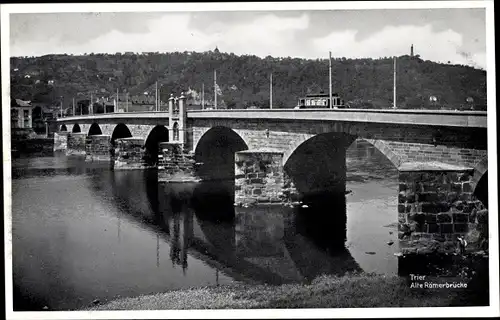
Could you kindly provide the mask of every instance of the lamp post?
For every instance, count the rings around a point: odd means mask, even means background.
[[[164,85],[162,84],[161,83],[158,89],[158,110],[156,111],[161,111],[161,90]]]
[[[65,117],[63,115],[63,96],[60,96],[60,106],[61,118]]]

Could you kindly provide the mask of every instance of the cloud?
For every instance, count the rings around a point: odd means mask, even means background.
[[[482,68],[486,68],[486,58],[485,54],[477,53],[470,53],[464,54],[463,49],[463,39],[462,35],[450,29],[438,31],[434,30],[430,24],[423,26],[415,26],[411,25],[397,26],[388,26],[361,40],[356,40],[357,30],[349,30],[333,32],[326,36],[312,40],[313,44],[317,52],[325,52],[332,51],[332,55],[338,57],[344,57],[363,58],[370,57],[374,58],[396,56],[410,54],[410,45],[414,44],[414,53],[420,55],[422,59],[436,61],[446,63],[450,61],[451,63],[471,65]]]
[[[53,53],[81,54],[86,53],[144,52],[199,51],[213,50],[217,46],[222,52],[232,52],[239,55],[251,54],[263,57],[270,55],[276,57],[326,58],[330,50],[335,57],[363,58],[368,57],[375,58],[389,56],[409,54],[411,44],[414,43],[415,53],[428,60],[471,65],[477,67],[486,68],[486,54],[468,45],[462,34],[449,28],[437,28],[431,23],[424,25],[398,25],[386,26],[361,37],[362,30],[351,23],[348,28],[327,33],[318,31],[318,22],[322,30],[329,28],[326,18],[318,20],[314,13],[303,12],[299,15],[284,15],[267,12],[246,14],[239,13],[240,20],[234,21],[235,16],[227,13],[228,18],[221,16],[217,19],[201,19],[202,13],[166,13],[159,15],[137,16],[134,20],[131,15],[121,16],[89,17],[83,20],[94,19],[102,28],[102,34],[95,33],[97,26],[92,29],[92,37],[82,35],[79,42],[78,34],[70,38],[60,36],[69,32],[54,32],[54,22],[51,26],[48,39],[18,35],[23,41],[11,39],[11,56],[38,55]],[[135,21],[141,26],[140,32],[130,32],[133,27],[123,27]],[[73,27],[80,29],[81,23],[75,20]],[[370,21],[359,20],[359,26],[364,26]],[[40,24],[38,33],[42,32],[45,24]],[[57,27],[63,29],[62,22],[58,22]],[[67,16],[64,20],[57,17],[56,21],[67,21]],[[468,48],[477,52],[467,52]],[[30,30],[38,29],[31,25]]]
[[[51,53],[65,53],[80,54],[94,52],[105,52],[109,53],[129,51],[137,52],[172,51],[202,51],[214,49],[216,45],[223,51],[239,54],[255,54],[260,56],[271,55],[290,55],[290,49],[294,49],[294,31],[307,29],[309,23],[308,16],[304,14],[298,17],[279,17],[272,14],[261,15],[246,23],[236,24],[217,22],[210,24],[206,29],[200,29],[190,26],[190,14],[167,14],[159,18],[150,19],[148,27],[149,31],[144,33],[128,33],[114,29],[92,39],[78,43],[72,42],[63,42],[59,36],[54,36],[42,41],[33,40],[21,42],[11,42],[11,54],[15,56],[24,55],[28,52],[32,55],[41,55]]]

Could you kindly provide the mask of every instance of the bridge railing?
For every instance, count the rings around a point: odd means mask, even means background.
[[[344,108],[331,109],[327,108],[302,108],[298,109],[292,108],[258,109],[254,108],[248,109],[204,109],[188,110],[188,113],[199,112],[207,112],[205,113],[214,112],[232,112],[237,111],[258,113],[263,112],[279,113],[280,112],[295,112],[299,113],[316,112],[329,112],[348,113],[352,112],[357,113],[365,112],[374,113],[384,113],[407,114],[440,114],[444,115],[448,114],[457,115],[486,115],[488,111],[472,111],[468,110],[464,111],[456,110],[441,110],[419,109],[366,109]]]
[[[278,109],[195,109],[187,110],[188,114],[219,114],[228,113],[260,114],[275,114],[282,113],[299,115],[302,114],[322,114],[337,113],[344,114],[349,113],[354,114],[358,113],[412,115],[443,115],[466,116],[487,116],[487,111],[474,111],[444,110],[412,109],[360,109],[340,108],[336,109],[316,108],[299,109],[291,108],[280,108]],[[143,118],[169,118],[169,111],[146,111],[142,112],[124,112],[110,113],[88,114],[58,118],[57,121],[66,121],[93,118],[97,119],[116,118],[126,118],[130,119],[139,116]],[[174,115],[178,115],[178,109],[176,114],[174,109]]]

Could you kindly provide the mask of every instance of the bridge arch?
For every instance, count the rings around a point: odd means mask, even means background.
[[[66,125],[64,124],[63,123],[60,127],[59,131],[62,132],[67,132],[68,131]]]
[[[128,127],[123,123],[118,123],[120,124],[116,125],[112,133],[111,138],[111,143],[114,144],[116,140],[116,139],[127,138],[132,137],[132,134]]]
[[[72,133],[79,133],[81,132],[81,128],[80,128],[79,124],[74,124],[72,129]]]
[[[93,123],[90,127],[88,132],[88,136],[94,135],[98,135],[102,134],[102,131],[100,127],[97,123]]]
[[[330,132],[331,134],[348,135],[354,137],[353,141],[357,138],[362,139],[369,142],[394,164],[397,169],[404,161],[404,158],[397,154],[383,141],[375,139],[371,139],[367,137],[360,136],[356,134],[349,133],[349,130],[340,130],[338,131]],[[319,135],[324,134],[330,134],[326,133],[313,134],[309,134],[302,134],[298,135],[295,139],[292,139],[284,151],[283,160],[283,164],[284,166],[292,155],[298,148],[309,140]]]
[[[488,159],[489,158],[485,157],[479,161],[476,165],[474,169],[472,180],[473,187],[473,191],[476,188],[479,182],[483,177],[486,172],[487,174],[488,166]]]
[[[249,149],[247,144],[241,136],[233,130],[227,127],[220,126],[216,126],[205,132],[198,142],[195,149],[195,159],[200,165],[198,174],[203,178],[207,180],[234,180],[234,170],[235,166],[234,159],[234,155],[236,152]]]
[[[488,208],[488,160],[486,156],[475,167],[472,179],[472,183],[471,185],[473,194],[482,202],[484,206]]]
[[[284,161],[284,172],[293,182],[300,194],[312,196],[319,193],[335,193],[339,192],[343,194],[345,190],[346,162],[346,150],[355,140],[356,136],[343,133],[330,132],[315,135],[304,141],[297,147],[293,151]]]
[[[157,165],[158,161],[159,147],[159,143],[164,142],[169,142],[169,132],[168,128],[163,125],[157,125],[150,131],[145,142],[145,148],[146,150],[145,155],[145,159],[147,164],[152,166]]]

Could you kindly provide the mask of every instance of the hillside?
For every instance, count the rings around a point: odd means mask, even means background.
[[[328,59],[309,60],[296,58],[261,58],[249,55],[237,56],[233,54],[221,53],[216,50],[202,53],[191,52],[127,54],[93,54],[80,56],[66,55],[49,55],[41,57],[11,57],[11,97],[41,102],[52,103],[63,95],[65,105],[69,105],[73,97],[82,99],[89,96],[92,90],[96,96],[109,96],[119,89],[120,93],[141,94],[146,91],[154,94],[155,80],[164,85],[160,94],[165,102],[171,92],[190,91],[194,97],[200,98],[203,84],[205,88],[205,101],[213,100],[213,71],[217,69],[217,82],[223,94],[217,100],[230,108],[254,105],[267,108],[269,101],[269,73],[273,71],[273,104],[277,107],[294,107],[299,97],[309,92],[328,91]],[[466,104],[466,98],[471,97],[476,109],[484,109],[486,104],[486,71],[460,65],[442,64],[422,60],[418,57],[402,56],[398,58],[397,100],[399,108],[449,108],[454,109]],[[353,107],[376,108],[387,108],[392,105],[393,87],[393,62],[392,58],[374,59],[356,59],[336,58],[332,60],[333,80],[333,90]],[[437,96],[438,103],[432,107],[429,101],[429,96]]]

